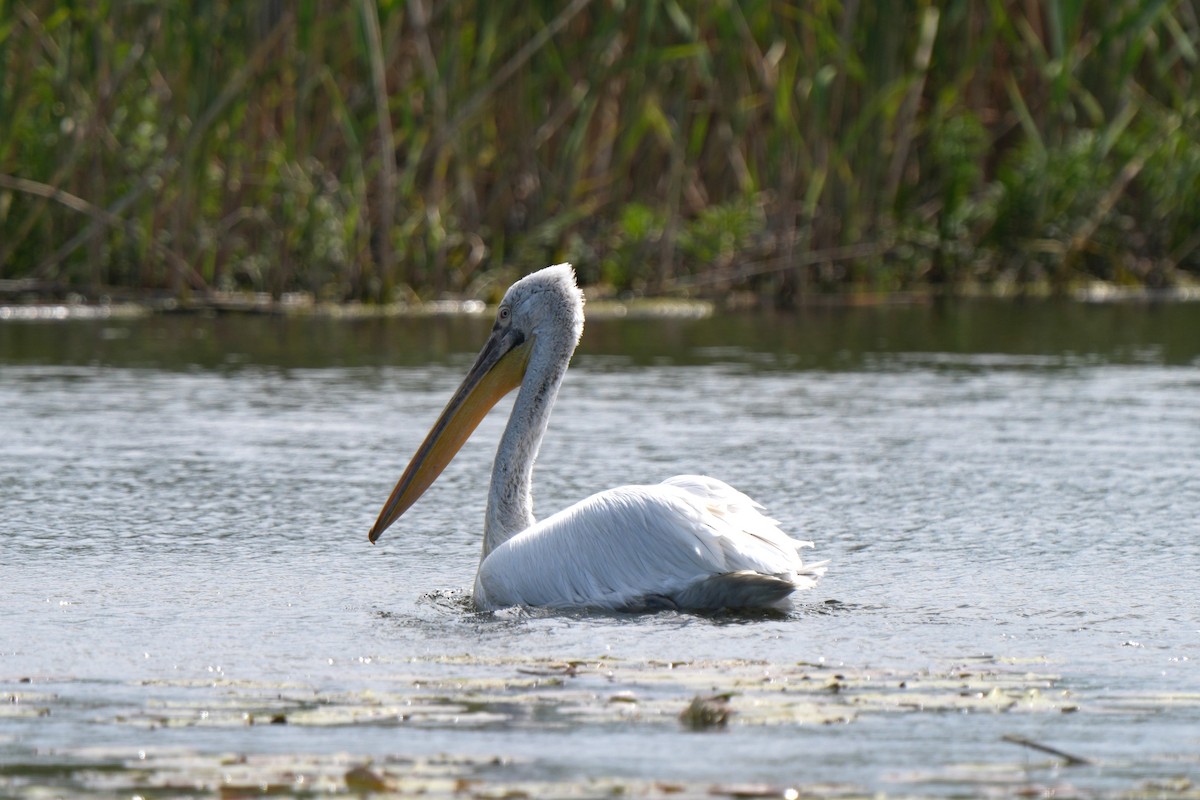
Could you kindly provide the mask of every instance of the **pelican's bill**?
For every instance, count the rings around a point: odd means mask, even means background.
[[[502,397],[521,384],[527,368],[534,338],[526,339],[511,328],[497,328],[493,332],[468,373],[412,459],[381,511],[369,534],[372,543],[409,508],[428,489],[458,452],[484,417]]]

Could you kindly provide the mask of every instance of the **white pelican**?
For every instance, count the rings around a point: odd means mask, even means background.
[[[531,487],[533,466],[561,383],[584,327],[583,299],[570,264],[559,264],[528,275],[511,286],[500,304],[492,331],[473,366],[408,465],[368,535],[372,543],[411,506],[436,479],[493,405],[513,388],[520,387],[494,462],[484,525],[483,548],[473,590],[473,603],[483,611],[514,606],[638,611],[664,609],[693,610],[787,608],[794,590],[809,588],[824,571],[823,564],[804,564],[797,550],[812,544],[791,538],[748,497],[717,479],[691,475],[677,476],[657,485],[629,485],[601,492],[539,522],[533,516]]]

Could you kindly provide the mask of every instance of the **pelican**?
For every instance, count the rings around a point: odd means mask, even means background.
[[[520,387],[494,461],[484,524],[483,545],[471,599],[479,610],[493,610],[515,606],[560,609],[654,610],[787,609],[794,591],[813,587],[825,564],[804,564],[798,551],[813,544],[792,539],[750,498],[717,479],[694,475],[676,476],[656,485],[629,485],[601,492],[538,522],[533,515],[532,470],[557,394],[584,327],[583,297],[570,264],[558,264],[530,274],[514,283],[502,298],[491,333],[472,367],[410,462],[368,534],[372,544],[429,488],[489,411],[508,391]]]

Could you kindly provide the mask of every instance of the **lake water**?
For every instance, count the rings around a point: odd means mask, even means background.
[[[787,617],[474,613],[468,607],[491,461],[509,403],[501,403],[427,495],[373,547],[366,533],[392,486],[484,340],[488,318],[356,319],[184,317],[0,323],[0,796],[113,795],[378,790],[543,796],[730,794],[915,795],[1046,793],[1195,795],[1200,766],[1200,307],[974,304],[707,318],[591,320],[565,383],[534,475],[537,510],[543,516],[602,488],[696,471],[721,478],[751,495],[830,567]],[[728,724],[696,732],[678,718],[694,696],[732,691]],[[1054,748],[1088,762],[1075,765],[1028,743]]]

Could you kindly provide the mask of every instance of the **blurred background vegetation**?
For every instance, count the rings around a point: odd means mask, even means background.
[[[622,291],[716,295],[742,290],[784,305],[827,291],[1063,291],[1092,280],[1152,288],[1194,283],[1200,273],[1200,0],[809,0],[568,0],[352,0],[137,2],[133,0],[0,0],[0,283],[11,291],[210,297],[219,292],[307,293],[318,299],[381,301],[459,293],[491,300],[515,275],[554,261],[573,260],[583,282]]]

